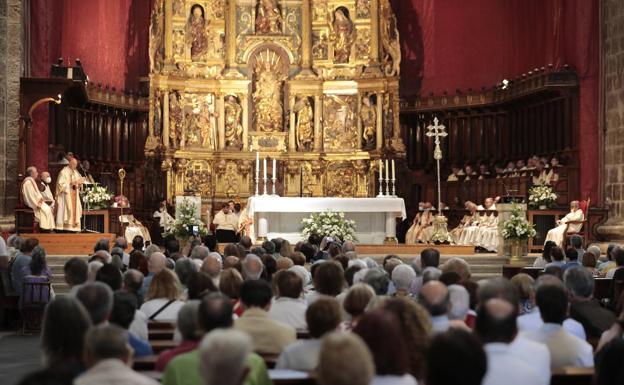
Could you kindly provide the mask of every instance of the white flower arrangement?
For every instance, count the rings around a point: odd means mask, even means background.
[[[529,189],[529,207],[536,208],[540,206],[544,206],[551,207],[556,201],[558,197],[554,192],[551,186],[545,185],[536,185]]]
[[[514,205],[512,208],[511,215],[503,224],[501,230],[501,234],[504,239],[512,239],[521,240],[531,238],[537,234],[533,224],[528,221],[518,207]]]
[[[190,202],[185,198],[180,204],[177,217],[171,224],[170,229],[163,235],[173,234],[176,238],[187,239],[193,234],[192,230],[193,226],[197,226],[199,236],[204,236],[208,234],[208,230],[203,222],[196,214],[196,205]]]
[[[81,199],[88,205],[90,209],[103,209],[108,208],[110,202],[113,196],[105,186],[101,186],[96,183],[92,188],[86,189],[81,193]]]
[[[355,221],[346,219],[343,212],[324,211],[326,212],[312,213],[311,216],[302,220],[302,236],[306,238],[314,234],[323,237],[329,236],[330,237],[339,239],[342,241],[353,241],[357,240],[355,234],[356,230]]]

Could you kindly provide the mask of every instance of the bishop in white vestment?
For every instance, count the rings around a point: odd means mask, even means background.
[[[580,208],[578,201],[572,201],[570,204],[571,211],[563,218],[557,222],[557,227],[548,231],[545,242],[549,241],[553,241],[560,247],[562,247],[566,232],[571,233],[579,232],[582,227],[582,223],[569,223],[572,222],[580,222],[584,220],[584,216],[583,212]]]
[[[28,177],[25,178],[22,185],[22,192],[24,203],[32,209],[35,217],[39,223],[39,227],[44,230],[51,230],[55,228],[54,217],[50,206],[46,202],[46,200],[39,189],[36,179],[38,175],[37,169],[31,166],[26,170]]]
[[[60,171],[57,179],[56,194],[57,205],[56,224],[58,230],[76,231],[81,231],[81,220],[82,210],[80,196],[79,192],[84,182],[82,177],[77,170],[77,158],[69,158],[69,164]]]

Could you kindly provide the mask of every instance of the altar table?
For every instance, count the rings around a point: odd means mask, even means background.
[[[396,217],[405,218],[406,214],[405,204],[403,198],[391,197],[367,198],[339,198],[285,197],[265,196],[261,195],[249,198],[247,206],[248,215],[253,218],[255,231],[250,232],[259,240],[270,239],[279,237],[295,243],[301,240],[302,219],[309,217],[310,213],[327,211],[344,212],[346,219],[354,220],[356,225],[356,235],[359,243],[374,244],[380,244],[391,242],[396,242]]]

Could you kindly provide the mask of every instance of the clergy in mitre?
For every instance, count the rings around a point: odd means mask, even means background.
[[[80,190],[84,184],[84,180],[77,170],[78,160],[74,157],[70,157],[68,165],[63,168],[58,175],[56,189],[56,201],[57,205],[56,222],[56,229],[77,232],[81,230],[81,220],[82,210],[80,196]]]
[[[55,228],[54,217],[51,207],[46,202],[46,200],[39,189],[37,182],[38,170],[33,166],[27,168],[26,172],[27,176],[22,183],[22,195],[25,204],[32,209],[35,217],[39,223],[39,229],[46,231],[50,231]]]
[[[434,215],[432,214],[433,208],[432,204],[429,201],[423,204],[423,210],[415,217],[413,224],[407,232],[405,240],[405,244],[427,243],[433,234],[433,219]]]
[[[554,228],[548,231],[545,241],[553,241],[560,247],[562,247],[566,233],[575,233],[580,231],[582,227],[582,222],[584,219],[584,215],[579,205],[579,201],[572,201],[570,204],[570,212],[563,218],[557,222],[557,227]]]
[[[477,205],[470,201],[465,201],[465,208],[468,212],[461,220],[458,226],[450,231],[452,237],[455,244],[460,244],[461,235],[465,228],[469,227],[478,217],[477,210]]]

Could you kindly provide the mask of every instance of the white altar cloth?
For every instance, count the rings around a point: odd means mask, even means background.
[[[404,199],[393,197],[367,198],[329,198],[295,197],[255,196],[249,198],[247,206],[248,214],[253,218],[255,230],[251,232],[259,238],[273,238],[280,237],[296,243],[301,240],[301,220],[314,212],[332,211],[345,213],[345,218],[356,221],[356,235],[359,243],[382,244],[386,240],[396,238],[396,217],[405,218],[406,214]]]

